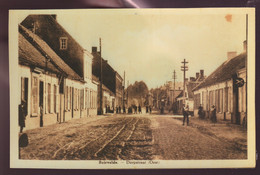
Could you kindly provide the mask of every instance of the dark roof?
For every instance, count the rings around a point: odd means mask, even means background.
[[[25,62],[29,64],[43,68],[45,68],[45,63],[46,57],[50,59],[50,63],[48,63],[48,69],[56,73],[60,73],[61,72],[66,74],[69,78],[74,79],[81,80],[81,77],[66,64],[54,51],[50,48],[46,42],[45,42],[39,37],[21,25],[19,25],[19,60],[20,63]]]
[[[73,69],[77,74],[83,78],[84,76],[84,69],[83,65],[84,59],[84,49],[58,22],[56,19],[56,15],[51,15],[41,14],[37,15],[33,14],[34,15],[28,15],[21,23],[21,25],[30,30],[34,30],[38,37],[45,41],[48,45],[59,57],[63,59],[63,61]],[[67,49],[60,49],[60,37],[67,37]]]
[[[200,88],[208,86],[225,81],[233,78],[231,77],[238,72],[237,71],[243,68],[245,68],[246,53],[245,52],[233,58],[226,61],[221,65],[212,73],[203,81],[199,84],[192,90],[194,91]]]
[[[94,52],[93,54],[92,52],[93,57],[92,64],[92,74],[96,76],[100,81],[100,76],[101,72],[100,70],[101,64],[100,66],[101,61],[101,57],[102,59],[102,84],[104,84],[108,89],[114,93],[116,93],[116,71],[109,65],[107,61],[103,59],[100,55],[100,54]]]
[[[46,58],[32,45],[31,44],[28,40],[24,38],[24,36],[19,33],[19,64],[24,65],[33,66],[38,67],[44,69],[45,67]],[[48,65],[47,70],[56,73],[60,73],[60,72],[52,63],[48,63]]]
[[[182,90],[179,94],[179,96],[178,94],[176,98],[184,97],[183,96],[183,92]]]
[[[183,90],[175,90],[174,93],[174,97],[173,98],[175,99],[179,97],[181,96],[179,95],[182,95]]]

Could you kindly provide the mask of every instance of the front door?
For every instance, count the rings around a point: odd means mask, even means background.
[[[40,114],[40,127],[43,127],[43,81],[40,81],[39,92],[39,107],[41,111]]]

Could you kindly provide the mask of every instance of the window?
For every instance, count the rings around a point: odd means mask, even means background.
[[[77,89],[75,87],[74,92],[74,99],[73,97],[74,101],[74,110],[78,109],[77,108]]]
[[[21,80],[21,102],[22,100],[25,101],[25,109],[24,107],[25,111],[26,116],[28,113],[27,109],[28,111],[28,78],[26,78],[22,77]]]
[[[77,106],[77,110],[81,109],[80,108],[80,89],[78,89],[77,98],[78,102]]]
[[[88,105],[88,93],[87,95],[88,91],[86,87],[85,92],[85,109],[87,109]]]
[[[68,38],[66,37],[60,37],[60,49],[62,50],[66,50],[67,48],[67,44]]]
[[[219,98],[219,90],[215,90],[215,102],[216,106],[215,104],[216,107],[216,111],[219,112],[220,112],[220,107],[219,109],[220,105],[219,101],[220,103]]]
[[[225,87],[224,90],[224,99],[223,103],[225,104],[223,104],[224,110],[223,108],[224,112],[227,112],[228,110],[228,87]]]
[[[68,87],[68,95],[67,99],[68,97],[67,101],[68,105],[67,103],[68,107],[68,110],[72,109],[71,108],[71,87]]]
[[[219,92],[219,112],[223,112],[223,89],[220,89]]]
[[[210,91],[209,94],[209,108],[210,110],[213,104],[214,104],[213,101],[213,91]]]
[[[231,112],[232,112],[231,103],[232,94],[232,90],[230,86],[228,89],[228,111]]]
[[[57,113],[57,88],[55,84],[54,86],[54,90],[53,97],[54,101],[53,99],[54,105],[54,112]]]
[[[80,109],[84,109],[84,89],[81,89],[80,92]]]
[[[65,88],[65,110],[68,110],[68,106],[69,96],[69,88],[67,85]]]
[[[48,113],[51,113],[51,85],[52,84],[48,83],[48,106],[47,104],[48,108]]]
[[[32,114],[33,116],[37,116],[38,114],[38,83],[39,85],[38,80],[38,78],[34,76],[32,78]]]
[[[92,108],[92,90],[90,90],[90,108]]]

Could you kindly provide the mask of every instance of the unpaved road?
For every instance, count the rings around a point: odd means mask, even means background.
[[[20,153],[21,159],[60,160],[145,160],[158,159],[165,160],[218,159],[246,159],[246,150],[241,150],[234,147],[232,143],[224,141],[220,138],[212,136],[205,132],[201,132],[198,128],[190,126],[182,126],[182,122],[178,119],[167,117],[162,117],[155,115],[135,115],[131,116],[117,115],[118,116],[98,117],[94,120],[84,119],[84,118],[62,124],[58,124],[32,130],[26,132],[29,137],[29,146],[20,149]]]

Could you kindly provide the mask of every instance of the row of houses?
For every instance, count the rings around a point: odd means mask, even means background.
[[[20,101],[25,103],[24,112],[26,116],[25,125],[25,129],[30,129],[44,126],[60,122],[64,122],[72,119],[96,115],[99,108],[100,95],[104,103],[103,107],[108,104],[112,106],[121,104],[123,88],[121,76],[102,58],[103,62],[103,82],[102,91],[100,91],[100,76],[100,67],[97,63],[101,56],[96,51],[91,53],[82,47],[56,20],[56,15],[28,15],[19,25],[19,71],[19,83],[21,86],[20,97]]]
[[[182,110],[184,105],[188,105],[190,111],[193,115],[198,116],[198,110],[199,106],[202,106],[205,116],[205,118],[210,118],[210,116],[213,104],[216,109],[216,114],[217,120],[227,120],[237,124],[246,124],[247,118],[247,70],[246,66],[247,58],[247,44],[245,40],[243,44],[244,50],[239,56],[236,52],[227,52],[227,60],[225,61],[215,70],[208,76],[204,76],[204,69],[196,73],[195,77],[186,78],[185,83],[185,87],[183,91],[183,83],[181,83],[182,87],[180,86],[174,89],[172,85],[171,87],[172,82],[168,82],[163,86],[156,90],[161,93],[156,92],[153,96],[154,106],[159,108],[161,107],[165,107],[171,110],[176,114],[182,114]]]
[[[201,104],[206,118],[210,118],[210,115],[213,104],[216,109],[216,114],[217,120],[228,120],[232,123],[240,124],[244,124],[247,120],[247,71],[246,66],[247,54],[246,50],[247,48],[247,44],[245,40],[243,44],[244,48],[244,52],[238,55],[236,52],[227,52],[227,60],[222,63],[217,69],[213,71],[210,75],[206,77],[203,70],[198,73],[196,73],[196,77],[190,77],[190,80],[186,79],[185,87],[185,91],[183,91],[176,97],[175,102],[177,113],[181,113],[183,105],[188,104],[190,109],[196,117],[198,114],[198,109]]]
[[[233,123],[240,124],[247,121],[247,67],[246,69],[247,51],[246,53],[247,44],[245,40],[244,45],[244,52],[236,56],[236,52],[230,52],[227,54],[228,59],[209,75],[208,77],[192,90],[194,94],[195,113],[197,113],[198,106],[201,104],[204,110],[207,118],[208,116],[209,118],[211,106],[214,105],[216,107],[217,119],[222,120],[229,120]]]

